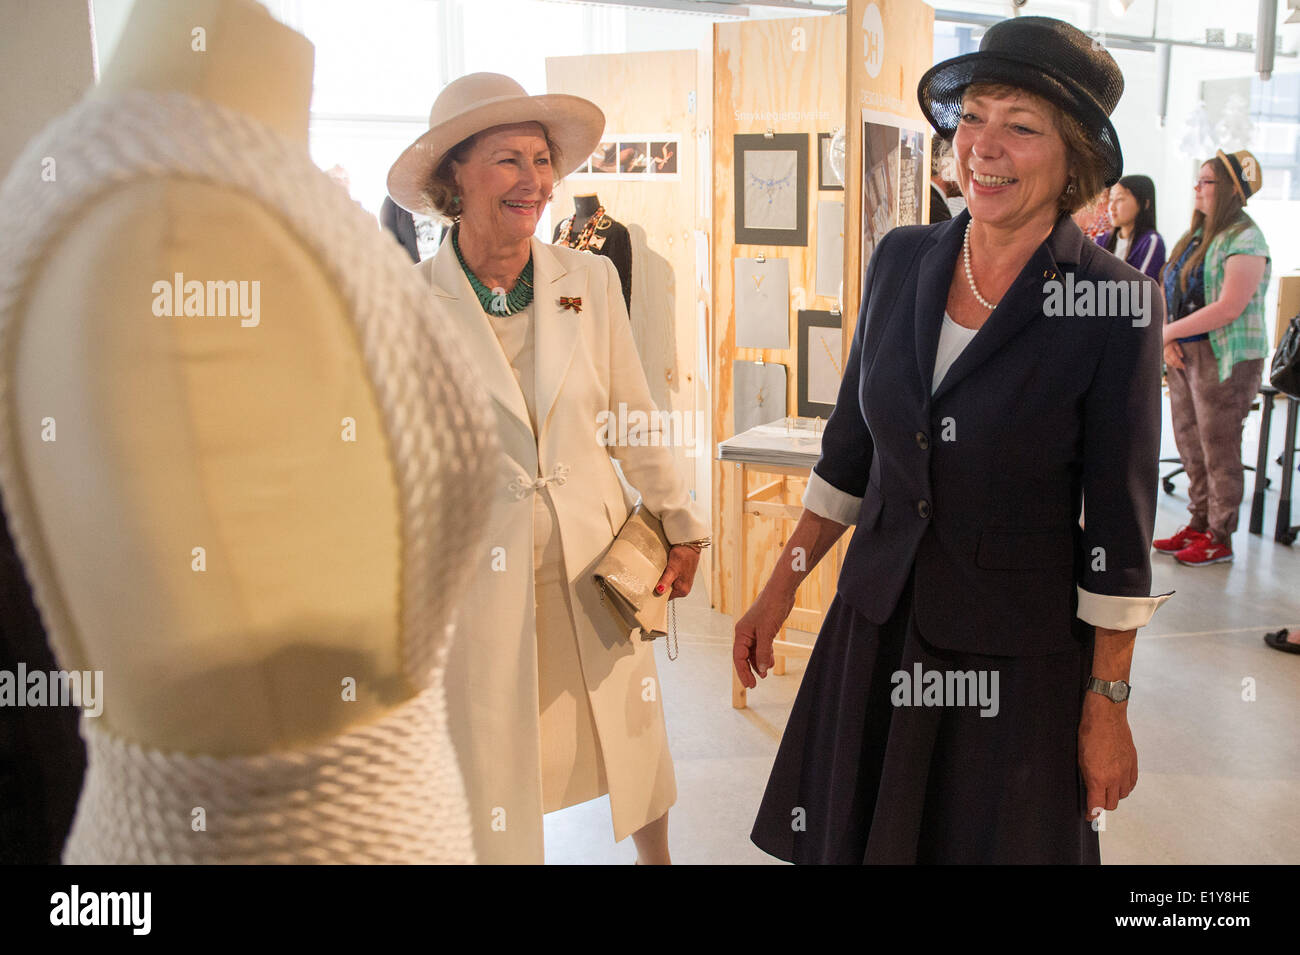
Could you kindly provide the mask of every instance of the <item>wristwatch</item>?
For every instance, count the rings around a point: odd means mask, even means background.
[[[1124,680],[1104,681],[1092,676],[1087,685],[1087,690],[1103,695],[1115,703],[1125,702],[1129,697],[1132,686]]]

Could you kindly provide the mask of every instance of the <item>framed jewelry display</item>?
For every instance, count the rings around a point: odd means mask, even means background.
[[[843,368],[841,345],[842,335],[842,315],[826,311],[799,311],[798,316],[798,350],[797,415],[808,418],[829,418],[838,394]]]
[[[786,390],[787,384],[787,369],[784,364],[765,362],[738,361],[733,361],[733,388],[734,434],[740,434],[762,424],[767,424],[787,416]]]
[[[734,260],[735,300],[735,347],[742,348],[786,349],[790,347],[789,305],[790,299],[789,260],[782,258],[760,259],[738,258]]]
[[[835,176],[831,161],[831,151],[834,133],[818,133],[818,191],[844,191],[844,186]]]
[[[804,134],[741,134],[734,137],[735,197],[735,240],[737,244],[780,246],[808,246],[808,136]]]

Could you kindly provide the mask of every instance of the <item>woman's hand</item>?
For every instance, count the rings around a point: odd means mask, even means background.
[[[794,605],[794,596],[772,596],[766,587],[756,601],[736,624],[733,648],[733,662],[739,678],[744,686],[751,689],[756,686],[755,673],[761,678],[765,678],[767,670],[774,664],[773,642]]]
[[[1119,800],[1127,797],[1136,785],[1138,774],[1137,754],[1127,720],[1127,703],[1115,704],[1101,694],[1086,692],[1078,734],[1079,763],[1086,789],[1085,817],[1092,820],[1096,809],[1116,810]]]
[[[1183,356],[1181,345],[1176,341],[1172,341],[1164,346],[1164,360],[1166,365],[1170,368],[1181,370],[1185,368],[1184,364],[1182,360]]]
[[[691,591],[694,578],[700,558],[700,551],[693,547],[685,545],[672,545],[669,551],[667,565],[655,589],[655,594],[660,595],[671,587],[670,599],[684,597]]]

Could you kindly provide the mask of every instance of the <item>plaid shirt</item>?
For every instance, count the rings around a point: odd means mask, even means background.
[[[1226,261],[1230,256],[1239,254],[1261,256],[1266,260],[1264,273],[1258,288],[1240,316],[1228,324],[1209,333],[1209,340],[1217,361],[1220,381],[1226,380],[1231,374],[1234,365],[1241,361],[1267,357],[1270,348],[1265,311],[1265,297],[1271,273],[1269,250],[1261,231],[1251,218],[1242,212],[1246,225],[1239,230],[1224,230],[1212,241],[1204,259],[1204,276],[1205,298],[1206,303],[1217,301],[1222,291]]]

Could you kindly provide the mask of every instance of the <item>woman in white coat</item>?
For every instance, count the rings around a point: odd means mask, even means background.
[[[489,529],[447,663],[448,718],[468,792],[477,856],[484,863],[542,863],[542,814],[609,793],[615,840],[633,835],[640,863],[668,863],[667,812],[677,796],[652,645],[628,633],[602,603],[592,572],[631,510],[614,459],[649,511],[660,518],[672,547],[656,593],[688,594],[708,531],[672,463],[634,344],[617,274],[607,258],[543,244],[533,235],[558,177],[577,167],[597,147],[605,122],[599,108],[583,98],[561,95],[530,97],[509,77],[479,72],[449,83],[433,106],[429,130],[403,153],[388,175],[389,195],[406,209],[455,221],[435,256],[418,266],[429,280],[441,319],[451,323],[493,401],[500,447]],[[606,424],[636,419],[645,412],[651,426],[620,441]]]

